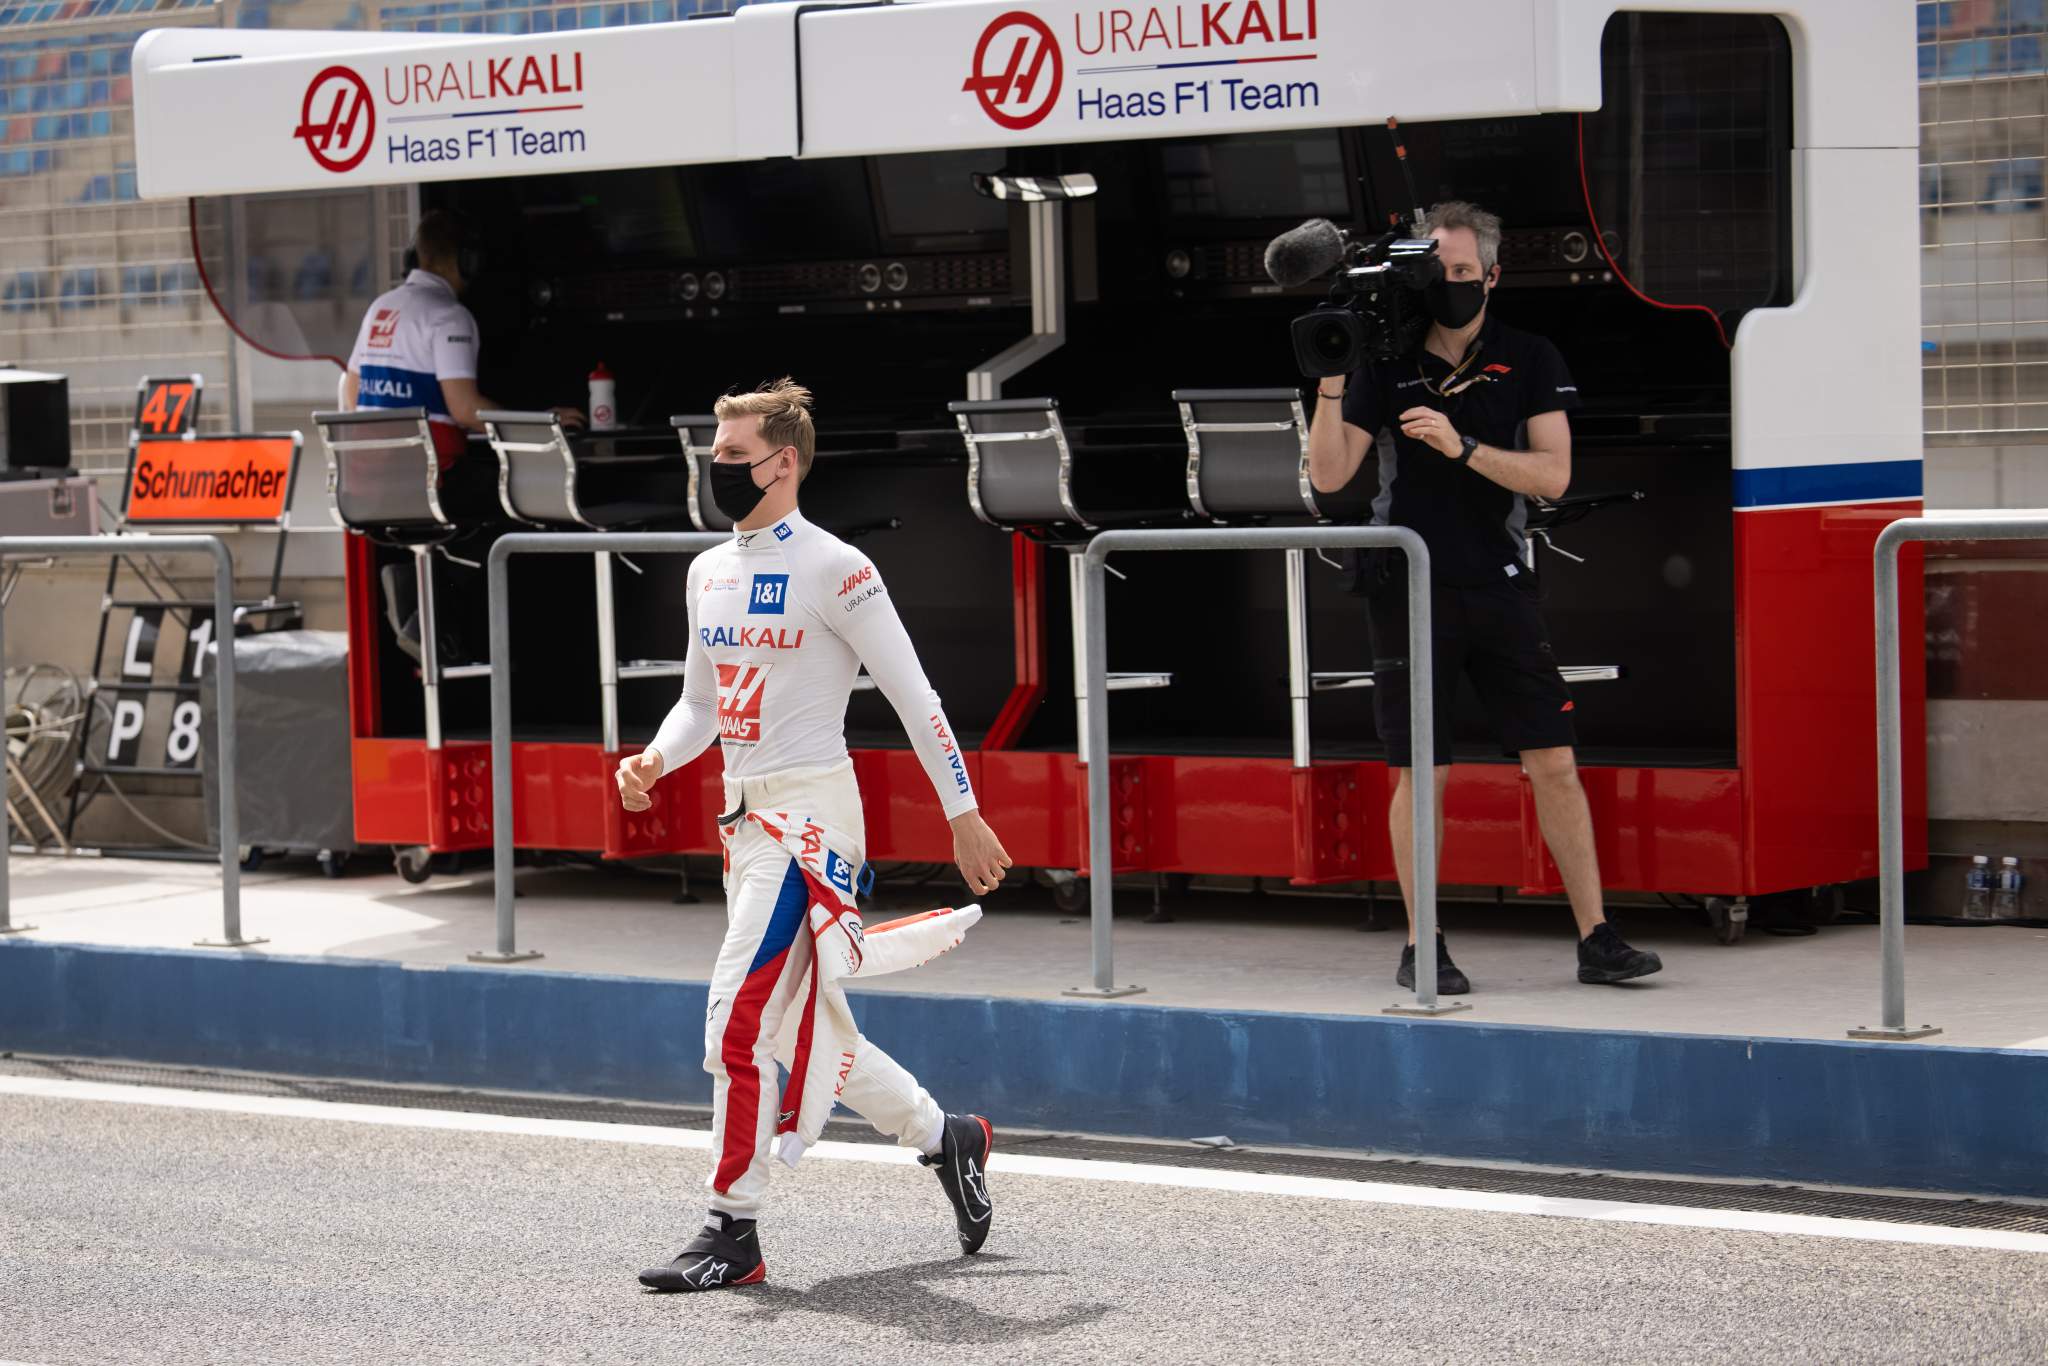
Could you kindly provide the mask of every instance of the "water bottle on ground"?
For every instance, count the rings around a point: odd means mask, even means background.
[[[1994,877],[1988,856],[1979,855],[1973,857],[1967,878],[1965,899],[1960,918],[1968,920],[1986,920],[1991,918],[1991,901],[1994,889]]]
[[[2007,856],[2001,859],[1991,903],[1991,915],[1993,919],[2007,920],[2020,918],[2020,894],[2024,879],[2017,857]]]

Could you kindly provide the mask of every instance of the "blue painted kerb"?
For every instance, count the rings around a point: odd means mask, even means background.
[[[1176,1138],[1224,1132],[1243,1142],[1337,1146],[1404,1154],[2012,1195],[2048,1195],[2048,1053],[1764,1038],[1585,1031],[1440,1020],[1234,1012],[1136,1005],[867,993],[853,998],[864,1027],[951,1108],[985,1110],[1002,1125]],[[254,957],[17,942],[0,946],[0,1049],[421,1083],[702,1104],[709,1096],[702,1064],[703,983],[483,968],[412,969],[376,961]]]

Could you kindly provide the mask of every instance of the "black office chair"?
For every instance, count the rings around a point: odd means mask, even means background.
[[[637,528],[681,519],[683,509],[656,500],[622,495],[617,489],[607,488],[597,465],[578,461],[557,415],[545,412],[486,411],[479,414],[499,464],[499,500],[509,518],[529,526],[578,527],[591,530]]]
[[[1109,447],[1077,450],[1063,427],[1056,398],[960,400],[949,404],[969,453],[968,496],[975,515],[987,524],[1062,546],[1068,551],[1077,734],[1081,753],[1086,751],[1086,708],[1080,664],[1085,648],[1086,616],[1080,566],[1089,540],[1106,525],[1142,525],[1149,521],[1185,521],[1185,508],[1165,506],[1179,471],[1180,453],[1156,447]],[[1171,672],[1113,671],[1106,676],[1109,692],[1171,687]]]
[[[338,523],[378,544],[404,549],[413,557],[420,659],[428,749],[442,749],[443,734],[439,692],[443,682],[489,676],[488,662],[444,664],[441,659],[431,555],[461,530],[445,513],[439,495],[439,464],[425,409],[412,408],[313,413],[326,455],[329,491]],[[396,603],[387,598],[387,613],[396,637],[405,639]]]
[[[1099,528],[1185,523],[1187,510],[1180,494],[1182,455],[1178,448],[1159,444],[1092,444],[1075,442],[1063,426],[1056,398],[960,400],[949,404],[969,454],[969,500],[977,516],[989,524],[1054,543],[1086,542]]]
[[[507,515],[526,526],[602,531],[644,527],[681,520],[683,509],[653,499],[598,495],[587,501],[582,493],[599,478],[596,462],[578,462],[558,417],[550,412],[487,411],[479,414],[498,460],[500,501]],[[680,677],[683,661],[640,659],[622,662],[618,659],[613,565],[615,557],[636,573],[641,572],[631,560],[600,549],[593,552],[601,700],[601,742],[606,752],[618,752],[621,742],[617,691],[622,680]]]

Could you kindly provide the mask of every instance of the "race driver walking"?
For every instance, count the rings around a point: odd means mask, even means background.
[[[725,806],[719,825],[727,866],[728,930],[709,984],[705,1066],[713,1079],[712,1169],[707,1223],[670,1263],[641,1272],[641,1283],[658,1290],[699,1291],[760,1282],[767,1276],[756,1228],[774,1151],[793,1163],[804,1147],[794,1116],[808,1067],[792,1056],[808,1049],[818,996],[842,990],[813,972],[812,903],[849,884],[865,858],[861,800],[843,733],[851,686],[862,665],[900,717],[951,825],[957,866],[976,895],[994,891],[1011,861],[979,810],[959,747],[876,568],[866,556],[804,518],[796,504],[816,446],[809,391],[786,379],[718,400],[711,483],[714,500],[735,523],[734,539],[694,559],[686,591],[690,636],[682,695],[645,752],[621,761],[616,778],[626,810],[647,810],[653,785],[721,740]],[[993,1128],[977,1115],[948,1115],[903,1067],[855,1031],[838,1045],[838,1098],[934,1169],[953,1206],[963,1252],[980,1250],[993,1213],[984,1178]],[[791,1086],[778,1107],[774,1085],[778,1056],[791,1063]],[[789,826],[817,833],[797,846]]]

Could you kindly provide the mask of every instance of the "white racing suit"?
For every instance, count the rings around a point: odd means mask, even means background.
[[[932,912],[865,930],[853,899],[863,861],[862,811],[850,760],[835,768],[726,782],[729,811],[742,814],[719,829],[727,853],[728,931],[712,976],[706,1028],[706,1065],[714,1084],[713,1162],[710,1207],[738,1218],[757,1218],[767,1181],[770,1148],[792,1166],[818,1137],[835,1102],[843,1102],[901,1145],[920,1150],[932,1143],[944,1118],[938,1105],[910,1074],[857,1030],[844,997],[844,979],[914,966],[952,948],[980,915],[978,907]],[[777,1061],[790,1069],[778,1106],[773,1089]]]
[[[836,1099],[905,1146],[921,1150],[939,1140],[942,1110],[903,1068],[859,1034],[846,1007],[841,978],[912,965],[950,948],[979,913],[974,907],[863,931],[852,906],[866,843],[861,801],[843,734],[849,693],[862,665],[899,716],[948,820],[976,807],[967,765],[875,567],[862,553],[795,513],[770,528],[743,533],[691,562],[687,599],[691,636],[682,695],[649,748],[673,774],[718,739],[725,767],[724,843],[729,926],[710,984],[705,1066],[715,1082],[711,1208],[739,1218],[756,1218],[766,1183],[771,1144],[791,1163],[818,1134]],[[776,1060],[792,1066],[789,1088],[776,1100]]]

